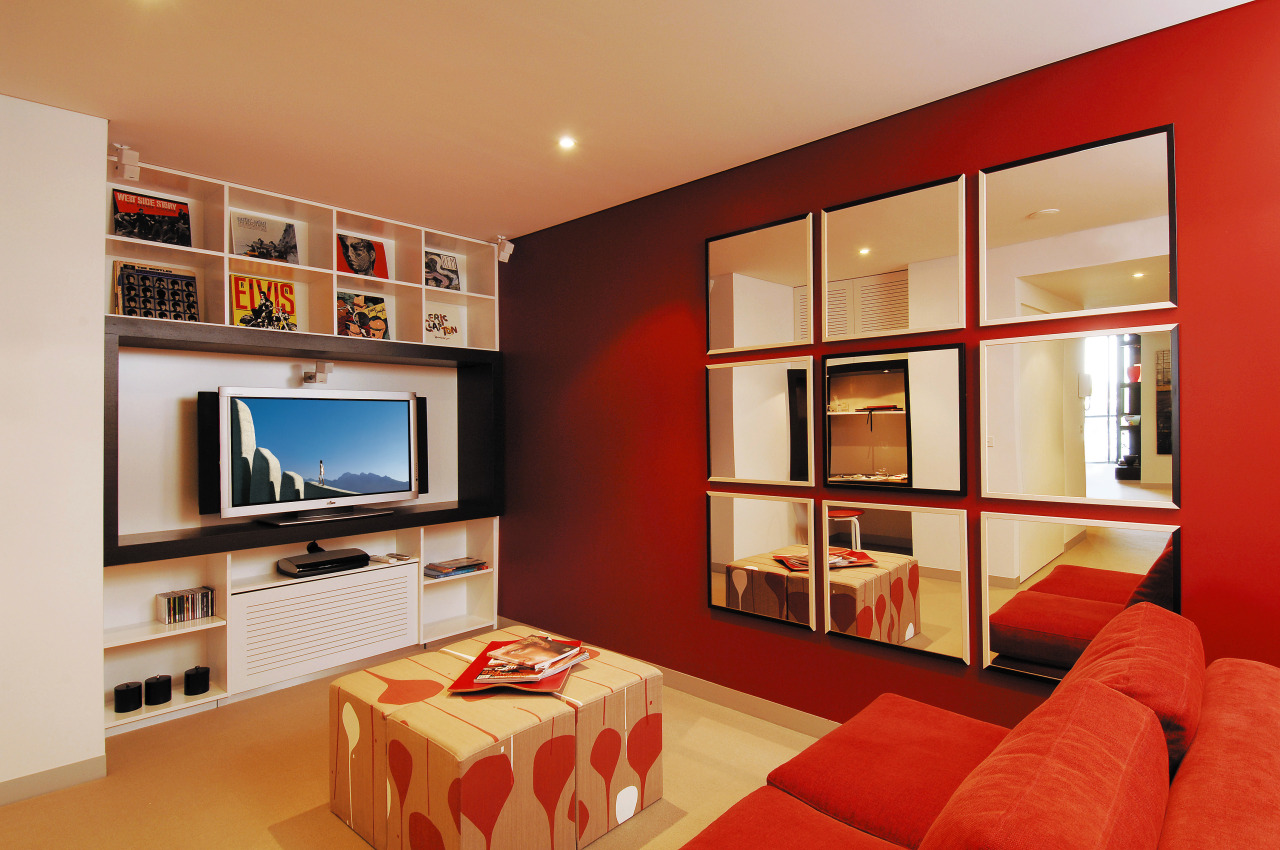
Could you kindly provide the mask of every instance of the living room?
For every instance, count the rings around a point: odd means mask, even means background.
[[[1201,630],[1207,658],[1240,657],[1280,665],[1280,642],[1270,627],[1280,610],[1280,581],[1266,559],[1276,463],[1248,432],[1266,432],[1270,411],[1256,389],[1278,355],[1266,347],[1280,175],[1270,154],[1277,148],[1274,33],[1280,31],[1280,2],[1257,0],[938,100],[579,218],[515,234],[512,258],[498,268],[506,434],[498,616],[594,643],[705,682],[832,722],[844,722],[887,691],[1011,727],[1046,699],[1053,682],[987,668],[981,593],[984,512],[1174,526],[1180,530],[1181,612]],[[903,344],[819,343],[787,347],[786,356],[815,357],[867,349],[956,344],[964,347],[964,492],[892,494],[827,486],[729,486],[737,494],[815,498],[815,519],[825,502],[866,502],[963,511],[969,662],[826,633],[824,615],[807,627],[708,605],[708,492],[724,489],[708,482],[706,366],[727,359],[707,355],[706,240],[955,176],[964,174],[964,326],[920,335]],[[27,417],[5,419],[10,447],[58,446],[52,484],[10,490],[3,621],[5,680],[18,684],[4,699],[6,769],[0,778],[11,790],[39,792],[98,775],[102,760],[102,494],[94,483],[103,464],[102,290],[94,284],[58,303],[56,326],[25,327],[8,338],[13,392],[26,400]],[[1161,127],[1173,127],[1176,201],[1176,306],[1004,327],[979,322],[979,173],[1004,164]],[[984,496],[979,347],[1008,337],[1177,325],[1176,507],[1009,500]],[[7,229],[25,244],[5,282],[14,304],[27,278],[74,282],[87,270],[102,278],[103,158],[111,140],[106,126],[70,105],[58,111],[41,138],[62,139],[72,150],[46,149],[39,167],[11,159],[6,170],[59,175],[57,189],[88,202],[5,212]],[[28,220],[58,214],[59,233]]]

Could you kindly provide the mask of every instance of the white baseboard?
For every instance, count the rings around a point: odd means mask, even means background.
[[[107,773],[105,755],[41,772],[20,777],[0,783],[0,806],[105,777]]]

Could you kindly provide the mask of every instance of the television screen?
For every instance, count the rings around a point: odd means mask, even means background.
[[[412,499],[418,496],[416,397],[411,393],[229,388],[219,388],[219,416],[220,514],[229,517],[348,507],[356,505]]]

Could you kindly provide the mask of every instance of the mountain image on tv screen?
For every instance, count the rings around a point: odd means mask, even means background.
[[[334,498],[410,491],[411,470],[409,401],[394,400],[350,399],[252,398],[230,398],[231,480],[233,506]]]

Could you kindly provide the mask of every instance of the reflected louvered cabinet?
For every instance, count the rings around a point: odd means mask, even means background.
[[[421,593],[418,562],[412,562],[298,580],[269,581],[231,590],[228,609],[228,667],[229,689],[232,693],[267,686],[418,643],[418,606]]]

